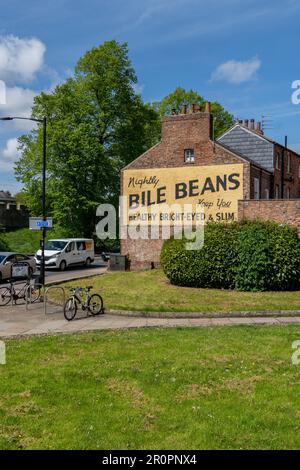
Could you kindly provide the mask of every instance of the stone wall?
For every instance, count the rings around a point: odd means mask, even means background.
[[[29,227],[29,214],[25,206],[17,206],[17,204],[11,204],[0,203],[0,226],[4,226],[6,230],[8,230]]]

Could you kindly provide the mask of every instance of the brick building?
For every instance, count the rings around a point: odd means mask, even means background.
[[[195,192],[191,194],[198,197],[209,188],[214,198],[219,197],[218,201],[223,201],[233,208],[230,216],[232,220],[243,218],[270,218],[300,226],[300,214],[296,214],[300,206],[300,187],[300,156],[290,149],[286,148],[264,136],[259,123],[255,129],[254,120],[239,122],[216,141],[213,140],[213,118],[210,111],[210,104],[206,103],[204,111],[191,106],[189,110],[183,105],[180,114],[175,111],[162,119],[162,136],[161,141],[123,169],[121,177],[121,192],[123,196],[128,194],[130,184],[137,180],[140,184],[140,192],[144,181],[149,184],[159,180],[158,175],[162,174],[162,180],[174,178],[174,171],[178,175],[190,174],[193,179],[195,171],[200,175],[211,171],[213,175],[220,169],[215,179],[219,185],[213,187],[212,178],[206,178],[204,188],[197,196]],[[121,240],[121,253],[129,258],[131,269],[151,268],[159,263],[159,256],[163,243],[161,238],[153,240],[127,239]],[[233,182],[238,174],[241,178],[240,192],[233,196],[235,187],[227,181]],[[206,220],[228,220],[217,212],[216,217]],[[190,187],[197,188],[199,180],[192,179]],[[231,172],[234,168],[234,174],[226,175],[226,168]],[[161,194],[165,196],[166,184],[162,188]],[[131,198],[137,200],[138,196],[130,194]],[[230,197],[227,202],[226,198],[230,192]],[[179,183],[188,187],[184,182]],[[240,199],[235,201],[234,196]],[[134,179],[137,174],[139,179]]]

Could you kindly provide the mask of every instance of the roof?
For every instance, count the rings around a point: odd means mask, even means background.
[[[270,137],[259,133],[257,130],[246,127],[239,123],[236,123],[217,140],[223,144],[223,145],[240,154],[247,157],[252,161],[271,172],[274,173],[274,146],[277,145],[284,149],[285,148],[300,158],[300,154],[294,150],[281,144]]]
[[[215,144],[216,144],[242,159],[250,163],[260,169],[266,172],[271,173],[272,173],[271,171],[265,168],[258,163],[254,161],[245,155],[240,154],[239,152],[218,141],[216,141]]]
[[[84,238],[68,238],[62,239],[52,238],[54,239],[50,239],[46,241],[61,241],[65,242],[76,241],[92,241],[92,239]]]
[[[6,257],[11,255],[20,254],[19,252],[0,252],[0,256],[4,256]]]
[[[245,127],[238,123],[237,123],[220,137],[218,141],[235,152],[247,158],[252,162],[273,173],[274,171],[274,146],[275,142],[265,136],[260,134],[254,130]]]
[[[15,198],[8,192],[1,190],[0,191],[0,199],[9,200],[15,200]]]

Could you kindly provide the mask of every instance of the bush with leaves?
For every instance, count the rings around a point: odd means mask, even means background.
[[[0,251],[9,251],[9,248],[7,243],[3,234],[0,233]]]
[[[237,289],[248,291],[291,290],[299,289],[300,283],[300,242],[296,230],[286,225],[280,225],[274,222],[255,221],[242,223],[239,235],[239,248],[238,263],[235,284]]]
[[[186,250],[186,240],[177,240],[171,239],[164,244],[161,256],[161,263],[165,273],[172,283],[178,285],[196,287],[227,288],[233,288],[235,280],[236,262],[238,254],[237,245],[238,241],[237,236],[238,224],[226,225],[212,223],[205,226],[205,241],[202,249],[196,251]]]
[[[300,288],[300,241],[296,230],[288,226],[283,226],[274,222],[254,221],[245,221],[228,225],[220,224],[208,224],[205,229],[205,241],[202,249],[195,251],[186,250],[186,240],[170,240],[165,242],[161,255],[161,264],[166,275],[173,284],[191,287],[235,289],[247,291],[286,290],[294,290]]]

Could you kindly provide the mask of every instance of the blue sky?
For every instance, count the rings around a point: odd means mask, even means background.
[[[207,99],[220,102],[238,118],[260,119],[263,114],[269,116],[271,128],[266,133],[283,143],[285,133],[289,138],[289,144],[300,150],[300,106],[292,103],[292,83],[300,78],[298,50],[299,38],[300,0],[209,0],[59,0],[28,0],[24,3],[19,0],[0,1],[0,79],[6,83],[6,104],[2,104],[0,87],[0,114],[30,115],[30,108],[34,95],[43,90],[49,90],[69,76],[78,59],[88,49],[110,39],[128,42],[131,58],[139,80],[138,89],[146,101],[159,100],[178,86],[195,89]],[[20,187],[14,178],[13,163],[17,159],[16,137],[29,130],[28,124],[17,122],[0,122],[0,189],[8,189],[15,193]]]

